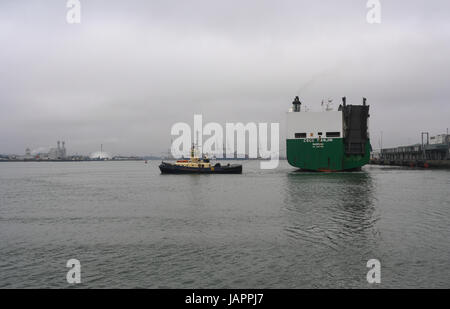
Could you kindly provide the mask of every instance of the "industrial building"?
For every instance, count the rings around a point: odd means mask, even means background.
[[[386,148],[376,152],[372,153],[371,162],[373,164],[388,165],[428,167],[450,167],[450,134],[442,134],[430,137],[429,138],[429,133],[425,132],[422,135],[422,143],[408,146],[404,146],[392,148]]]
[[[57,141],[57,147],[55,148],[50,148],[48,152],[46,153],[39,153],[36,155],[36,159],[43,160],[61,160],[66,159],[67,155],[67,154],[65,146],[65,141]]]

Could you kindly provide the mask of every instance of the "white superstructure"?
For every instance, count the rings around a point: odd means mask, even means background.
[[[310,112],[295,112],[288,112],[287,119],[287,139],[304,138],[316,138],[323,137],[321,138],[332,137],[337,138],[343,136],[343,126],[342,111]]]

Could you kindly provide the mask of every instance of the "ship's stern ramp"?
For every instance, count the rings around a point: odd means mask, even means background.
[[[369,107],[368,105],[348,105],[342,107],[343,126],[345,155],[364,155],[366,152],[366,145],[369,140],[368,129]]]

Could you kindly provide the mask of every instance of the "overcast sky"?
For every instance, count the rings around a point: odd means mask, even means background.
[[[127,155],[159,154],[170,147],[170,126],[179,121],[192,123],[194,113],[202,113],[205,122],[280,122],[282,138],[280,149],[284,149],[285,114],[296,94],[312,109],[320,109],[321,99],[334,98],[337,104],[342,96],[347,96],[349,104],[361,102],[363,96],[367,97],[371,108],[370,128],[373,148],[378,148],[381,130],[385,147],[418,142],[422,131],[429,131],[432,135],[442,133],[450,126],[450,3],[446,1],[381,0],[382,8],[381,24],[367,24],[366,0],[329,1],[237,0],[177,0],[145,1],[81,0],[81,24],[67,24],[66,0],[0,1],[0,153],[23,153],[26,147],[33,149],[55,145],[57,140],[65,140],[69,154],[80,153],[87,154],[99,149],[102,142],[107,152]]]

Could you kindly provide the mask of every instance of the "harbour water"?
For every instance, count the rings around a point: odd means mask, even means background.
[[[381,263],[381,284],[374,286],[385,288],[450,288],[450,171],[414,169],[398,167],[367,166],[359,173],[298,173],[283,160],[277,170],[260,170],[258,161],[244,161],[243,175],[160,175],[157,161],[137,162],[18,162],[0,163],[0,288],[60,288],[73,287],[66,282],[66,262],[73,258],[80,260],[82,283],[74,287],[94,288],[373,288],[366,280],[368,259],[378,259]]]

